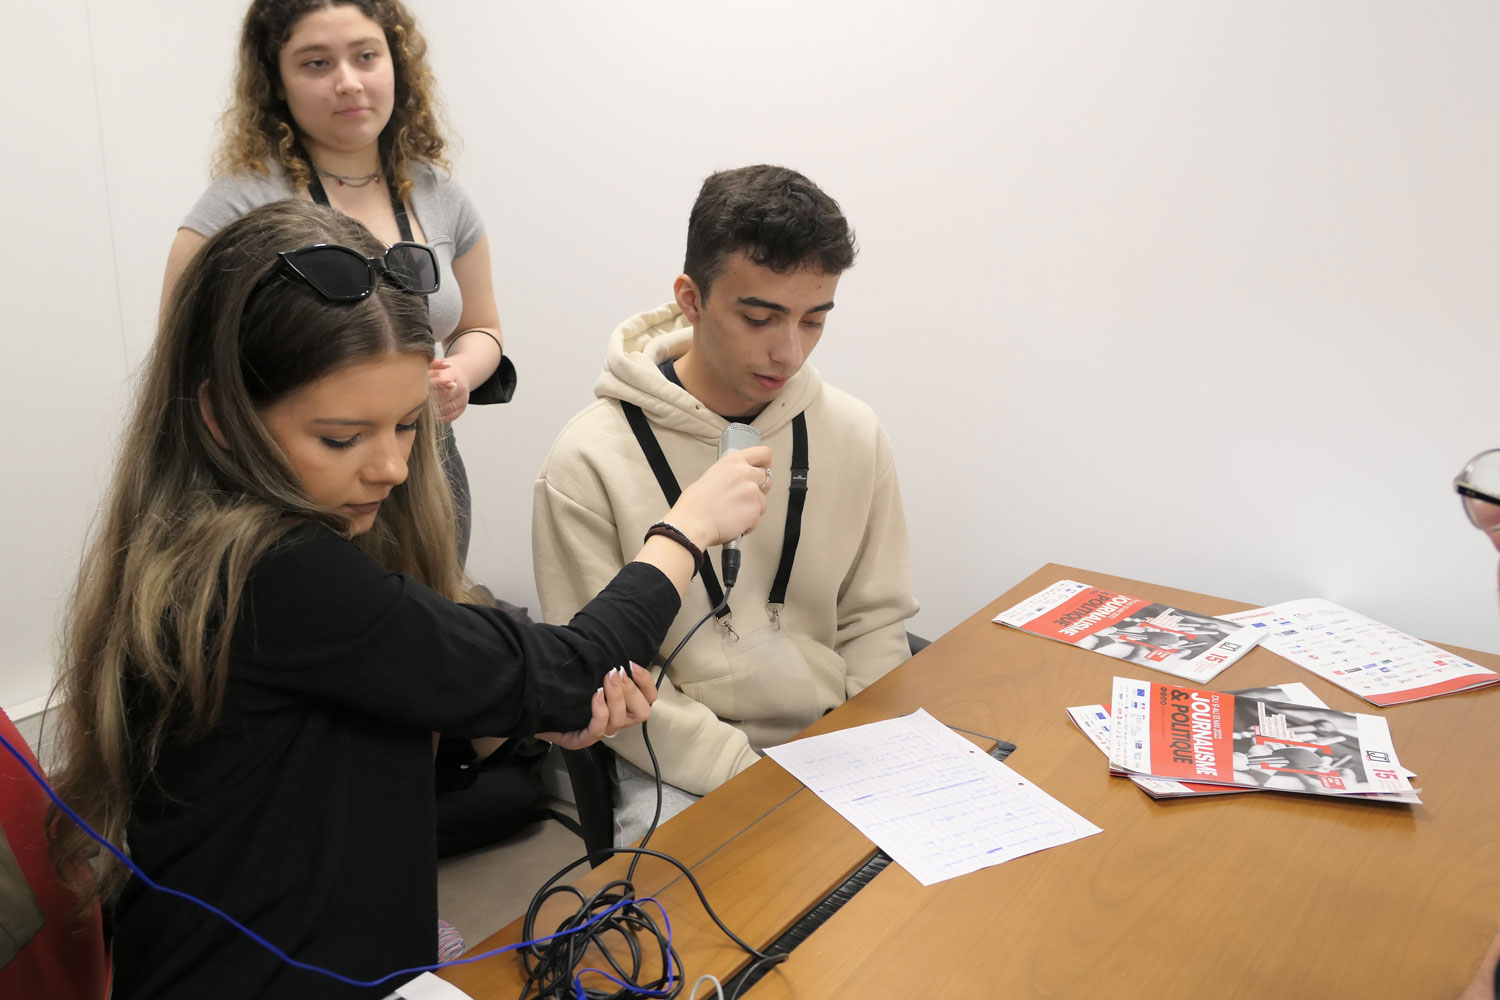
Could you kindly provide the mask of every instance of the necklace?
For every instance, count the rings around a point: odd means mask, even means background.
[[[314,169],[321,175],[337,180],[340,186],[348,186],[356,188],[365,186],[381,175],[379,170],[366,175],[358,176],[350,176],[338,174],[320,167],[314,164]]]

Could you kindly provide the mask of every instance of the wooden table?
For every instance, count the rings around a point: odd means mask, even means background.
[[[1453,997],[1470,977],[1500,923],[1500,790],[1492,770],[1500,761],[1500,687],[1379,709],[1264,650],[1255,650],[1214,679],[1219,690],[1301,680],[1334,708],[1386,715],[1403,765],[1417,772],[1424,805],[1397,806],[1270,793],[1160,802],[1106,772],[1105,757],[1066,719],[1065,706],[1108,702],[1112,674],[1167,678],[1155,672],[991,623],[994,614],[1065,577],[1215,615],[1248,605],[1067,567],[1049,564],[806,732],[810,735],[925,708],[944,723],[1016,742],[1009,765],[1104,830],[1101,834],[925,888],[897,865],[886,869],[746,994],[752,1000],[852,997],[1232,998]],[[661,828],[653,845],[690,864],[725,923],[757,948],[766,945],[870,856],[874,846],[770,760],[763,760]],[[746,958],[710,923],[685,880],[663,862],[641,863],[636,886],[666,902],[690,980],[705,971],[727,978]],[[518,960],[505,956],[444,974],[477,1000],[518,997],[523,979]],[[594,885],[624,872],[617,859],[574,882]],[[519,921],[473,949],[479,951],[520,939]],[[1500,657],[1458,649],[1475,662],[1500,670]]]

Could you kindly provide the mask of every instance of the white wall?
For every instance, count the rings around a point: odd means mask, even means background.
[[[470,412],[459,427],[479,506],[471,569],[500,594],[533,604],[528,536],[531,479],[557,427],[588,399],[609,329],[627,314],[665,300],[680,262],[687,210],[703,175],[719,167],[769,160],[801,168],[843,203],[864,245],[814,363],[880,411],[898,448],[923,609],[915,628],[935,636],[1049,559],[1261,603],[1322,594],[1421,635],[1500,650],[1493,553],[1463,520],[1447,480],[1472,453],[1500,443],[1492,385],[1499,370],[1500,80],[1492,65],[1500,12],[1491,2],[1009,2],[814,0],[493,3],[486,0],[414,0],[463,150],[458,171],[488,220],[508,347],[523,371],[516,403]],[[226,96],[240,3],[166,0],[145,8],[125,0],[58,0],[7,11],[16,44],[5,72],[13,107],[6,173],[14,232],[30,242],[3,250],[12,284],[11,343],[45,347],[10,366],[12,428],[1,451],[11,487],[0,500],[6,569],[0,599],[0,704],[13,708],[47,689],[49,633],[105,469],[122,402],[117,389],[150,340],[163,257],[175,226],[203,185],[215,118]]]
[[[0,437],[0,462],[5,483],[0,501],[0,706],[23,715],[50,685],[56,621],[74,572],[110,451],[123,398],[126,359],[116,266],[118,251],[131,252],[112,243],[89,19],[82,1],[4,9],[4,21],[16,31],[0,65],[0,85],[8,96],[4,155],[0,157],[0,187],[5,193],[6,237],[0,259],[5,276],[4,333],[11,353],[2,378],[7,430]]]

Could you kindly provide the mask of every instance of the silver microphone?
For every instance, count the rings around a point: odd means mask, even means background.
[[[718,458],[735,451],[759,445],[761,440],[759,432],[747,424],[736,422],[728,425],[721,435],[718,448]],[[723,543],[721,558],[725,589],[733,587],[737,578],[740,557],[739,548],[739,537]]]

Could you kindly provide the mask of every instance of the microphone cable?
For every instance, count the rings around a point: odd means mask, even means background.
[[[730,930],[714,910],[690,869],[675,857],[646,848],[661,819],[663,788],[660,765],[649,737],[648,723],[641,723],[641,733],[652,764],[656,801],[652,820],[638,847],[612,847],[593,851],[554,874],[534,896],[523,921],[522,935],[529,943],[519,952],[528,974],[519,1000],[622,1000],[678,997],[685,985],[680,957],[672,945],[671,927],[661,903],[654,899],[637,899],[633,878],[641,857],[654,857],[674,865],[688,879],[708,916],[725,935],[753,959],[752,966],[771,966],[787,959],[787,953],[762,953]],[[567,873],[587,861],[622,854],[633,855],[625,879],[611,881],[589,897],[570,884],[558,884]],[[577,909],[558,924],[554,939],[543,946],[536,937],[536,921],[542,907],[556,895],[570,895],[578,901]],[[726,590],[719,604],[695,622],[664,661],[655,681],[660,683],[675,658],[701,626],[728,604],[732,584],[726,571]],[[595,972],[619,987],[609,992],[582,986],[582,974]],[[610,969],[579,968],[590,945],[594,946]],[[645,981],[640,980],[647,953],[655,955],[660,972]],[[662,917],[662,928],[642,906],[652,902]],[[623,957],[611,949],[624,949]]]
[[[248,937],[252,942],[288,966],[328,978],[348,986],[367,988],[382,986],[399,977],[406,978],[455,966],[475,963],[503,953],[548,942],[557,937],[581,932],[587,927],[581,926],[549,935],[540,942],[527,940],[451,960],[396,970],[375,979],[359,980],[320,966],[296,960],[279,947],[223,910],[190,893],[159,884],[142,870],[130,857],[99,833],[57,794],[43,774],[4,734],[0,734],[0,746],[14,758],[60,811],[120,862],[146,889],[180,899],[212,915]],[[607,910],[597,915],[596,920],[607,920],[613,911]]]
[[[662,782],[659,764],[643,722],[641,731],[652,762],[656,788],[656,807],[650,827],[637,848],[613,848],[592,852],[560,870],[539,890],[528,908],[521,942],[452,960],[397,970],[375,979],[361,980],[297,959],[225,911],[192,894],[157,883],[124,852],[99,833],[60,797],[37,767],[1,733],[0,747],[9,753],[67,818],[121,863],[146,889],[181,899],[230,925],[286,965],[355,987],[374,988],[396,979],[473,963],[513,950],[521,953],[529,974],[523,997],[534,982],[545,982],[550,992],[538,992],[538,998],[555,997],[579,1000],[583,998],[676,997],[684,985],[676,973],[682,963],[671,945],[671,925],[659,900],[637,897],[631,880],[641,856],[652,856],[675,865],[688,878],[710,918],[737,945],[762,964],[783,961],[785,954],[768,955],[753,948],[731,931],[716,914],[690,870],[674,857],[645,848],[659,823],[662,806]],[[626,880],[612,882],[587,899],[574,886],[553,886],[570,870],[598,855],[634,854]],[[580,899],[580,909],[549,936],[533,937],[536,914],[542,904],[556,892],[567,892]],[[634,983],[642,956],[636,933],[656,938],[663,972],[654,986]],[[623,982],[600,970],[582,970],[559,981],[557,973],[575,968],[590,944],[597,945],[613,969],[624,978]],[[733,578],[725,574],[730,583],[720,603],[696,622],[664,662],[656,678],[659,683],[675,657],[707,619],[727,605]],[[584,971],[597,971],[630,992],[601,993],[583,988],[577,978]],[[631,956],[631,971],[627,973],[598,938],[612,931],[621,935]],[[665,927],[664,934],[641,906],[655,904]],[[738,568],[738,552],[734,552],[733,568]],[[560,992],[568,984],[573,990]]]

